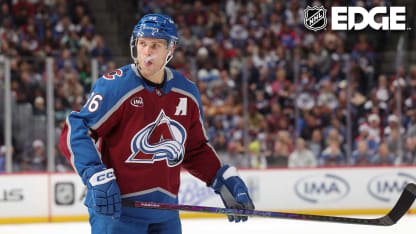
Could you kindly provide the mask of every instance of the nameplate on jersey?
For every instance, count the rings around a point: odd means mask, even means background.
[[[168,117],[162,109],[155,121],[149,124],[137,133],[134,136],[131,141],[131,154],[125,162],[128,163],[152,163],[165,160],[169,167],[173,167],[179,165],[183,160],[185,152],[186,130],[180,123]]]

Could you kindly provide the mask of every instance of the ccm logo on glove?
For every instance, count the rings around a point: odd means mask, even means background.
[[[115,171],[111,168],[109,169],[108,169],[99,173],[94,174],[89,180],[90,184],[93,186],[104,184],[112,180],[116,179],[114,172]]]

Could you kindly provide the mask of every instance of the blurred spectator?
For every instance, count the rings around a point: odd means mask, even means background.
[[[327,146],[332,143],[335,142],[340,146],[342,144],[343,140],[343,136],[340,135],[338,129],[334,128],[328,128],[326,132],[326,137],[324,137],[326,140],[326,144]]]
[[[330,110],[336,109],[334,108],[338,106],[338,104],[337,97],[335,96],[331,82],[332,81],[327,80],[323,80],[321,83],[321,87],[322,87],[318,97],[317,105],[323,107],[321,108],[326,108]]]
[[[357,149],[353,152],[351,160],[351,164],[354,165],[370,165],[374,156],[374,154],[372,154],[368,148],[368,146],[367,141],[363,139],[363,140],[358,141],[357,145]],[[384,156],[384,152],[383,155],[381,156]]]
[[[255,94],[255,104],[257,111],[258,111],[264,116],[269,113],[270,113],[269,106],[269,102],[265,97],[265,95],[263,91],[257,91]]]
[[[300,0],[295,0],[290,3],[288,8],[286,8],[285,13],[285,19],[287,23],[289,26],[294,28],[298,26],[299,25],[303,25],[303,19],[304,15],[303,8],[301,8],[299,1]]]
[[[372,114],[370,114],[368,118],[369,125],[368,132],[368,138],[378,144],[379,142],[380,144],[382,133],[381,135],[380,122],[380,118],[378,114],[374,113]],[[372,146],[371,148],[373,148]]]
[[[288,167],[313,167],[317,166],[317,160],[314,154],[310,150],[306,148],[304,139],[300,138],[298,138],[296,143],[296,150],[291,153],[289,157],[288,163]]]
[[[32,150],[29,157],[30,163],[30,170],[33,171],[46,171],[46,157],[45,146],[42,140],[36,139],[32,144]]]
[[[77,73],[69,73],[65,74],[65,82],[63,86],[63,89],[65,93],[65,96],[72,106],[76,106],[80,100],[78,99],[83,99],[84,92],[84,88],[82,86],[79,82],[76,76]]]
[[[407,137],[405,144],[403,157],[398,159],[398,164],[412,165],[416,164],[416,138],[414,137],[409,137],[408,139]]]
[[[12,20],[13,16],[13,15],[7,2],[2,2],[0,5],[1,9],[0,10],[1,14],[0,15],[0,25],[2,25],[4,20],[7,19]]]
[[[89,53],[90,51],[90,54],[97,45],[97,41],[95,36],[95,32],[94,28],[90,27],[88,27],[84,29],[84,33],[80,40],[80,45],[86,47]]]
[[[284,23],[282,23],[282,28],[280,32],[277,36],[279,37],[285,47],[292,49],[295,47],[296,40],[298,39],[298,36],[295,30],[292,29],[288,24]]]
[[[311,50],[309,54],[309,59],[313,60],[319,69],[320,74],[325,74],[329,71],[330,67],[330,58],[328,54],[327,50],[324,49],[319,41],[313,42]]]
[[[399,153],[399,133],[397,129],[391,131],[390,135],[387,137],[386,138],[389,149],[390,152],[396,155],[400,154]]]
[[[28,22],[26,21],[32,17],[35,11],[33,4],[25,0],[18,0],[13,6],[14,23],[18,26],[22,26]]]
[[[373,76],[374,70],[375,57],[373,49],[369,43],[367,37],[364,33],[359,35],[358,43],[355,45],[351,54],[351,59],[355,60],[359,66],[360,68],[370,79],[369,81],[367,80],[360,79],[360,84],[359,86],[361,91],[365,91],[368,90],[368,85],[366,84],[370,83],[371,84]]]
[[[266,119],[267,119],[268,130],[271,132],[277,132],[277,131],[279,128],[279,121],[282,117],[283,119],[283,113],[282,113],[280,105],[278,103],[275,103],[271,104],[271,113],[269,113]]]
[[[360,125],[359,130],[359,134],[361,134],[357,137],[356,138],[354,144],[354,149],[357,149],[358,143],[358,142],[362,141],[366,141],[368,150],[369,150],[371,154],[375,154],[378,150],[379,145],[374,139],[374,137],[371,137],[369,133],[370,129],[368,125],[365,123],[364,123]]]
[[[261,149],[260,142],[257,140],[255,140],[248,145],[249,153],[251,156],[251,167],[256,168],[265,168],[267,165],[265,158],[261,153]]]
[[[248,126],[248,130],[251,132],[255,132],[259,131],[260,127],[262,127],[262,124],[265,123],[265,117],[257,110],[255,104],[251,105],[249,109]]]
[[[319,165],[324,166],[329,166],[344,165],[345,163],[344,156],[339,146],[339,142],[335,140],[334,140],[330,142],[329,141],[328,145],[323,151],[320,157],[319,162],[320,160]]]
[[[219,79],[220,77],[219,70],[213,67],[213,64],[210,62],[205,62],[202,68],[198,70],[198,72],[197,76],[199,81],[207,82],[211,82]],[[200,53],[201,49],[197,52],[201,55],[202,54],[207,55],[208,52],[201,52]],[[203,46],[202,48],[204,48]]]
[[[71,21],[69,17],[65,15],[58,21],[54,28],[54,30],[56,33],[58,38],[62,38],[70,34],[70,32],[76,30],[75,26]]]
[[[45,101],[43,97],[38,96],[38,97],[35,98],[34,103],[33,110],[33,114],[36,116],[40,115],[41,116],[46,116],[46,112]]]
[[[379,106],[382,108],[386,105],[386,103],[389,99],[390,98],[387,76],[383,75],[380,75],[378,79],[378,86],[376,90],[376,96],[377,98],[380,102]]]
[[[290,155],[293,150],[293,146],[292,141],[288,132],[286,131],[279,131],[277,135],[277,140],[275,141],[273,150],[271,155],[266,158],[267,164],[267,166],[274,167],[276,166],[281,167],[287,167],[288,165],[288,159]]]
[[[243,146],[240,142],[235,142],[237,143],[230,143],[227,149],[227,152],[221,155],[224,155],[224,163],[227,162],[234,164],[238,167],[248,168],[251,166],[251,162],[249,162],[249,160],[244,154],[244,150],[245,150]]]
[[[323,142],[322,135],[320,129],[316,129],[314,130],[313,130],[311,139],[309,142],[309,148],[316,158],[319,158],[323,149]]]
[[[105,61],[107,62],[111,60],[112,57],[111,52],[108,47],[104,44],[103,38],[100,36],[96,36],[95,40],[96,44],[94,48],[92,49],[91,54],[94,57],[102,56],[104,60]]]
[[[390,152],[387,144],[383,143],[381,144],[380,144],[378,153],[374,156],[372,160],[372,164],[379,165],[394,165],[396,160],[396,157],[392,154]]]
[[[399,120],[397,116],[393,114],[392,114],[388,116],[388,125],[385,127],[384,132],[384,137],[389,137],[392,133],[394,131],[398,131],[398,133],[402,135],[405,133],[405,129],[403,128],[399,122]]]

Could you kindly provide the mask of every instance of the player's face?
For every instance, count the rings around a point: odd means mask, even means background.
[[[165,62],[169,51],[167,47],[167,41],[163,39],[149,38],[138,38],[137,43],[137,50],[139,67],[141,74],[147,78],[151,78],[161,71],[163,75],[163,71],[161,69]]]

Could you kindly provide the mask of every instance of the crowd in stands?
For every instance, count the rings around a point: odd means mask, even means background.
[[[317,3],[325,6],[342,5],[342,1],[257,1],[229,0],[224,2],[220,1],[167,1],[137,1],[139,16],[151,11],[173,15],[180,29],[180,40],[172,65],[197,83],[200,90],[209,137],[223,160],[244,167],[290,166],[377,165],[416,164],[415,139],[413,131],[416,114],[412,109],[416,100],[416,66],[398,68],[397,74],[380,74],[377,70],[376,54],[382,52],[391,36],[387,33],[349,33],[326,30],[319,32],[308,31],[304,25],[304,8]],[[349,1],[349,5],[363,6],[368,8],[390,4],[390,1],[358,1]],[[397,93],[400,88],[401,106],[397,106]],[[348,133],[352,140],[348,147]],[[244,89],[248,89],[248,95],[244,96]],[[244,97],[248,104],[244,108]],[[349,87],[352,95],[348,96]],[[245,157],[249,151],[250,157]]]
[[[308,31],[304,26],[304,8],[320,1],[243,0],[207,1],[144,0],[136,2],[138,18],[149,12],[163,13],[172,16],[177,24],[180,39],[170,66],[180,71],[198,85],[204,110],[206,129],[211,142],[223,161],[241,167],[303,167],[351,165],[387,165],[416,164],[416,65],[398,68],[395,74],[381,74],[377,68],[376,55],[385,49],[388,33],[349,33],[326,30],[319,32]],[[110,52],[94,28],[94,21],[87,1],[83,0],[0,0],[1,6],[0,23],[0,52],[11,57],[13,97],[18,107],[14,109],[14,137],[14,164],[17,170],[46,170],[45,151],[46,130],[35,129],[45,118],[45,85],[44,58],[51,55],[55,58],[54,74],[56,135],[58,136],[64,120],[69,111],[81,108],[91,87],[91,57],[100,57],[99,73],[103,74],[114,68]],[[370,7],[389,4],[386,0],[361,1],[357,0],[348,4]],[[72,170],[56,147],[56,155],[59,171]],[[4,153],[0,149],[0,169]],[[343,1],[331,1],[335,6]],[[329,0],[323,4],[328,8]]]
[[[95,31],[94,20],[88,1],[84,0],[0,0],[0,54],[10,57],[11,76],[13,132],[13,171],[46,171],[46,156],[46,77],[45,60],[48,56],[54,58],[53,74],[54,78],[54,101],[56,128],[56,143],[58,140],[63,122],[70,111],[80,109],[84,103],[92,84],[91,71],[91,58],[96,56],[101,71],[107,70],[111,64],[111,51],[104,45],[103,40]],[[55,145],[57,171],[67,171],[72,169]],[[3,118],[4,114],[3,107],[0,111],[1,120],[0,127],[1,132],[0,145],[4,144],[3,133]],[[4,164],[4,149],[0,153],[0,169]],[[4,69],[0,74],[0,84],[3,92]],[[3,94],[0,102],[4,102]]]

